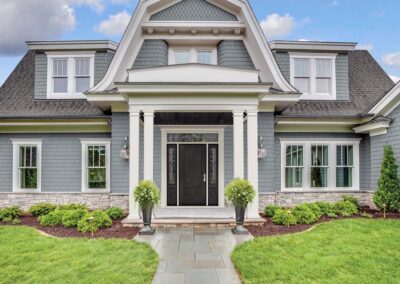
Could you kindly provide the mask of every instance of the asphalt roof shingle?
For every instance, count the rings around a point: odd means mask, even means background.
[[[84,100],[34,100],[35,55],[35,51],[28,51],[20,62],[0,89],[0,118],[28,118],[32,117],[39,118],[56,118],[69,117],[73,118],[90,117],[100,117],[105,115],[100,109],[90,104]]]

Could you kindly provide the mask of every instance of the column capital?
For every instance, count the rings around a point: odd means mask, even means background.
[[[259,112],[258,110],[249,110],[245,113],[247,113],[247,116],[257,116]]]
[[[245,110],[234,110],[232,111],[233,115],[241,116],[239,115],[242,115],[243,117],[244,111]]]
[[[154,112],[155,114],[154,110],[146,110],[143,112],[145,117],[148,117],[146,116],[150,117],[154,116]]]

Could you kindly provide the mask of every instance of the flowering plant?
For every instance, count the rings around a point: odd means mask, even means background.
[[[255,196],[255,192],[254,188],[248,180],[239,178],[235,178],[226,186],[225,191],[226,198],[233,203],[236,208],[240,207],[242,208],[246,208],[248,204],[252,202],[253,201]]]
[[[140,207],[143,209],[151,208],[154,205],[159,203],[160,199],[159,189],[158,188],[152,181],[148,180],[142,180],[137,186],[134,190],[134,200],[139,203]]]

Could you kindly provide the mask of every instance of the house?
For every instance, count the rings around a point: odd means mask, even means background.
[[[267,41],[248,2],[241,0],[140,0],[120,44],[107,41],[46,41],[28,42],[28,51],[0,90],[0,207],[15,204],[25,208],[42,201],[57,203],[76,202],[86,203],[95,208],[119,206],[129,210],[128,224],[139,223],[139,210],[132,197],[132,190],[141,179],[154,180],[161,190],[161,204],[155,218],[189,217],[202,219],[229,214],[224,196],[224,186],[235,177],[246,177],[258,191],[256,199],[246,213],[249,220],[259,220],[259,212],[267,202],[288,205],[319,200],[336,201],[345,193],[355,195],[364,204],[370,204],[372,193],[376,188],[384,144],[392,144],[400,157],[399,135],[400,127],[400,85],[396,86],[368,52],[355,49],[357,43],[341,42]]]

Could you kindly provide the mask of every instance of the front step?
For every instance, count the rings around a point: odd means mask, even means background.
[[[189,226],[200,227],[235,227],[235,218],[197,218],[193,219],[189,218],[161,218],[159,219],[154,219],[152,222],[152,226],[157,227],[185,227]],[[142,227],[143,225],[142,220],[134,220],[127,218],[122,221],[123,227]],[[252,225],[256,226],[263,225],[266,221],[262,218],[255,219],[245,219],[245,225]]]

